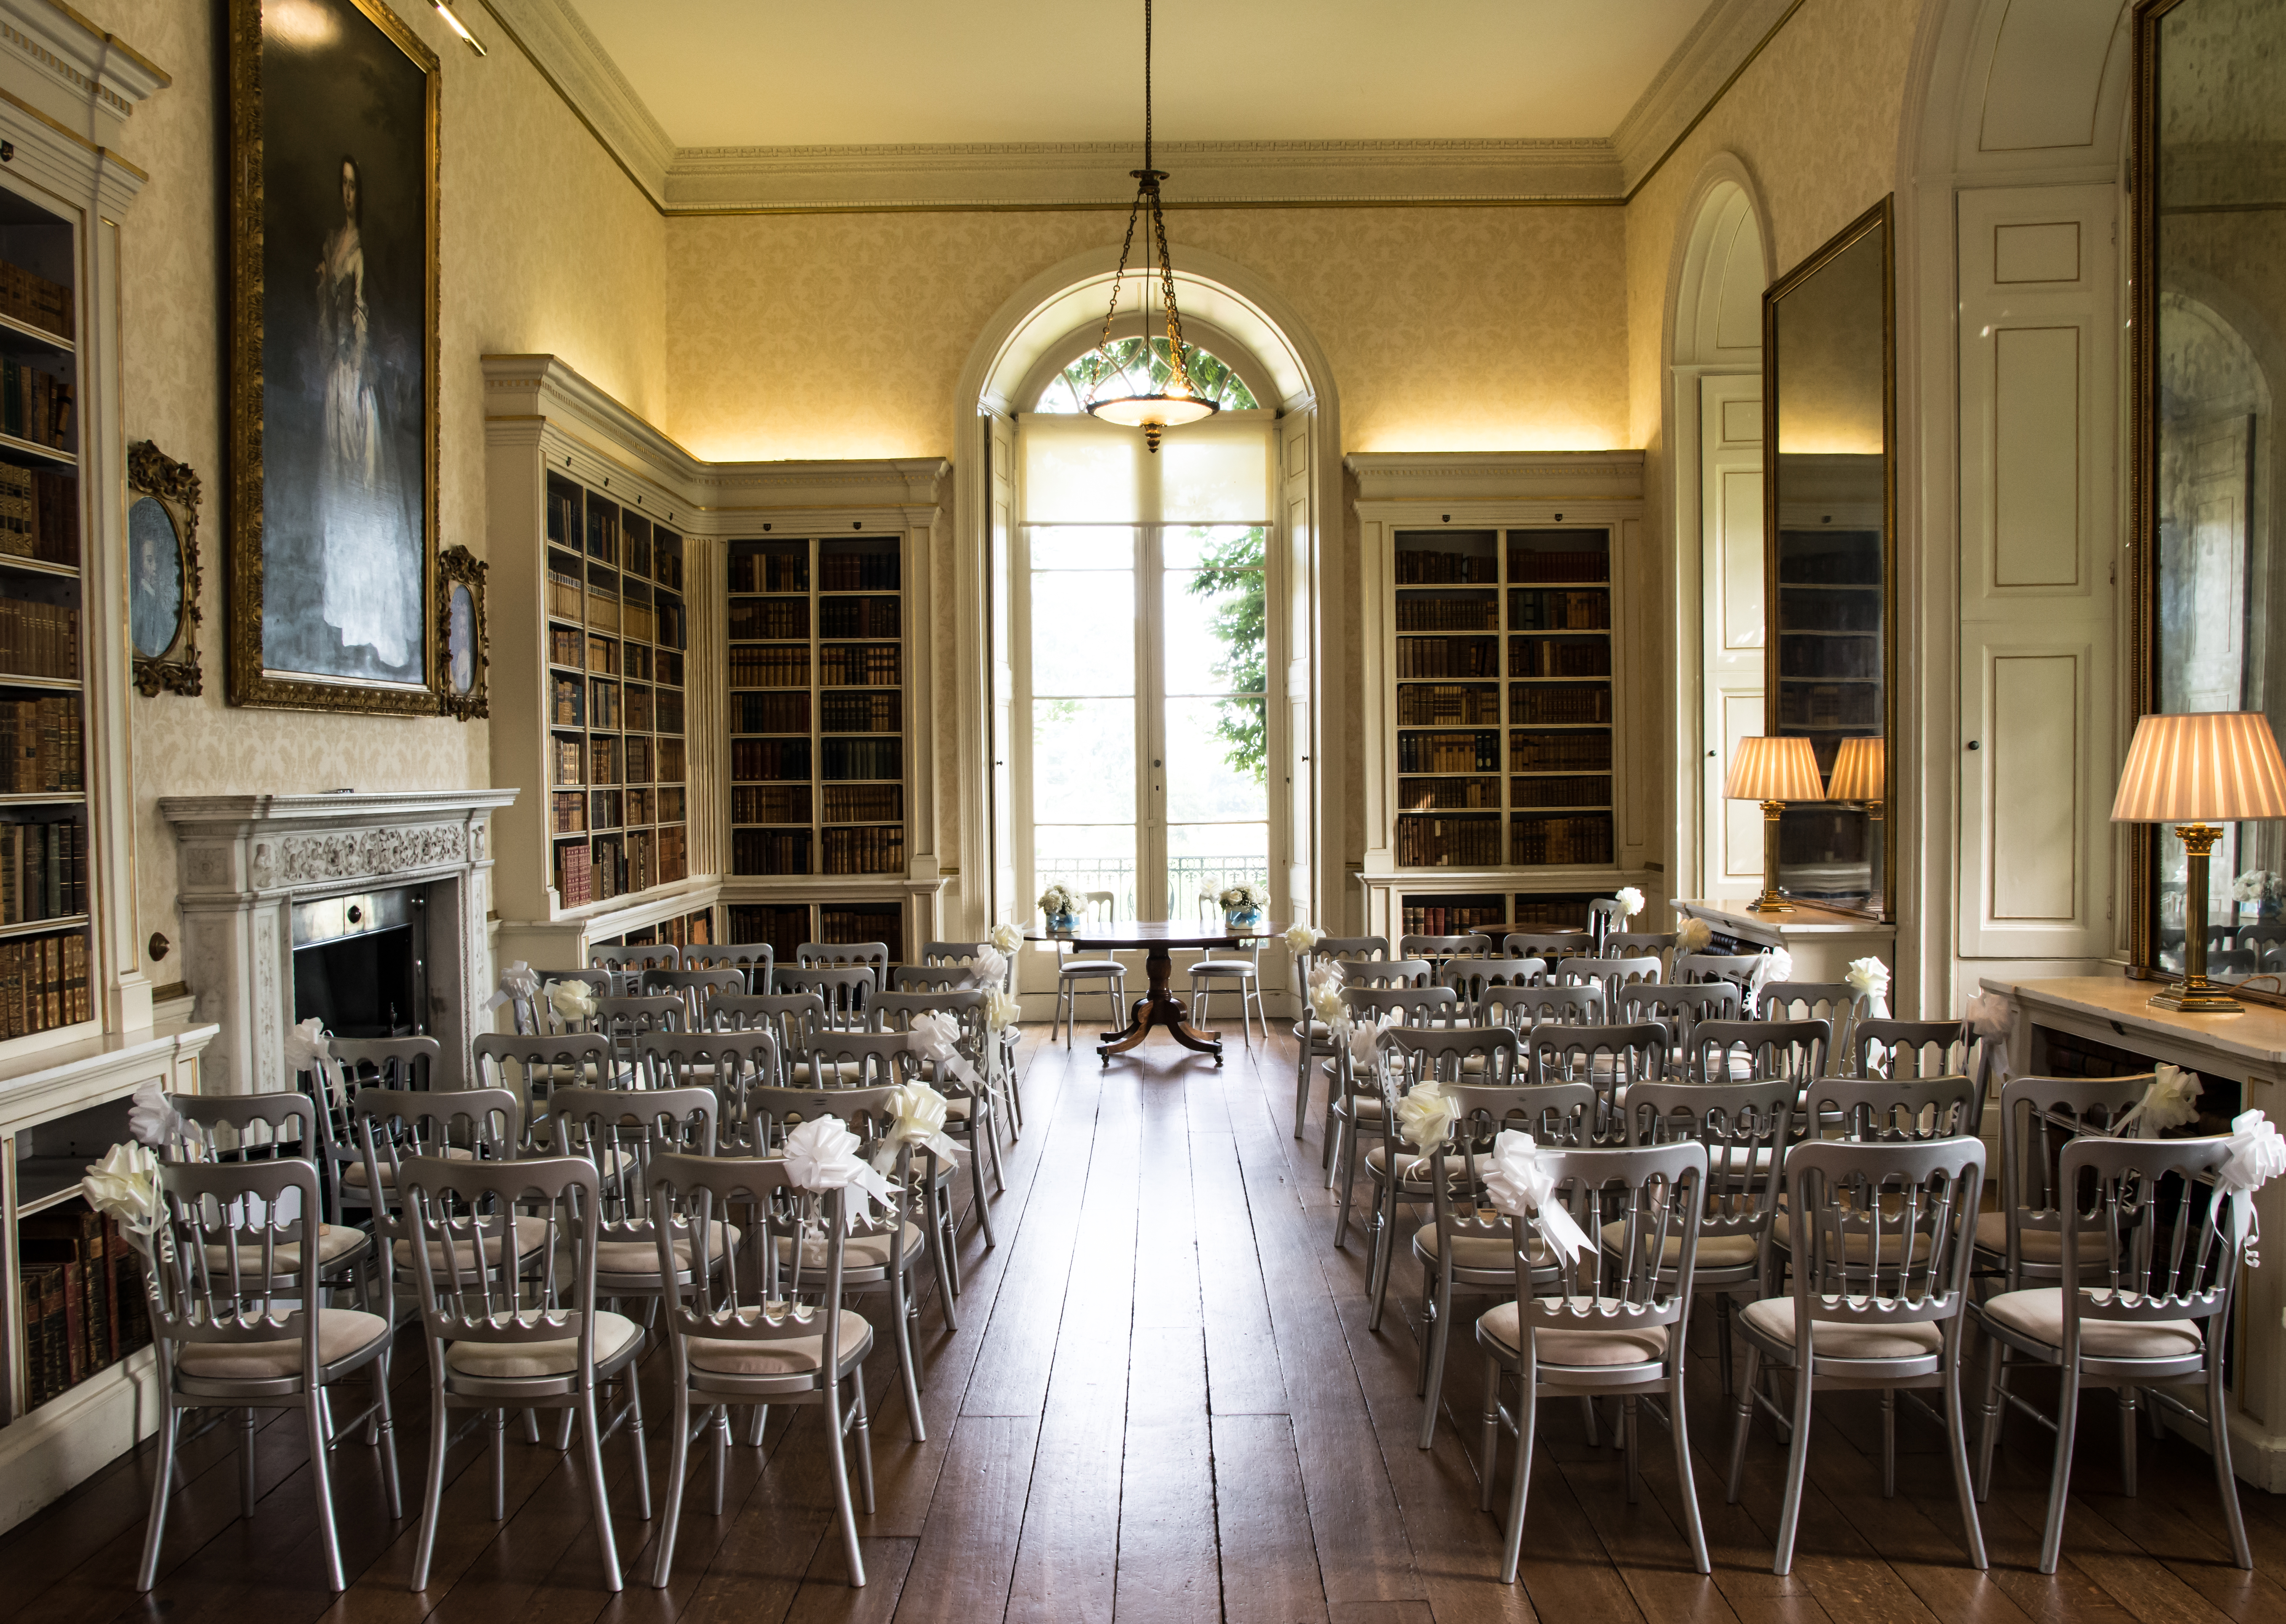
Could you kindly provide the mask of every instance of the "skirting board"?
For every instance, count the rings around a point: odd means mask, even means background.
[[[15,1526],[82,1483],[155,1431],[160,1415],[155,1347],[145,1347],[0,1431],[0,1533]]]

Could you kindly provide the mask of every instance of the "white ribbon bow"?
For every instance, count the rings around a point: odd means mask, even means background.
[[[986,994],[985,1017],[987,1029],[998,1031],[1014,1028],[1021,1020],[1021,1004],[1015,996],[1003,989],[996,989]]]
[[[1377,1021],[1362,1024],[1356,1023],[1344,1005],[1344,1013],[1353,1069],[1361,1074],[1369,1074],[1378,1068],[1377,1042],[1380,1032],[1398,1024],[1401,1019],[1401,1012],[1395,1010],[1382,1011]]]
[[[1619,921],[1623,925],[1628,919],[1644,911],[1646,903],[1644,894],[1637,887],[1619,887],[1612,899],[1620,905]]]
[[[543,990],[550,1008],[557,1017],[567,1024],[582,1024],[594,1020],[597,1005],[596,997],[592,984],[581,980],[558,980],[547,982]]]
[[[1508,1129],[1497,1135],[1491,1155],[1491,1163],[1485,1179],[1487,1194],[1495,1207],[1518,1219],[1536,1214],[1540,1231],[1548,1246],[1574,1257],[1590,1250],[1588,1238],[1554,1195],[1556,1182],[1553,1171],[1541,1163],[1539,1146],[1530,1134]]]
[[[974,989],[991,990],[1001,989],[1005,981],[1007,960],[998,950],[987,946],[980,949],[973,960],[970,976],[970,986]]]
[[[1447,1141],[1458,1115],[1458,1105],[1433,1078],[1415,1087],[1397,1102],[1397,1121],[1400,1135],[1425,1157]]]
[[[1878,958],[1869,956],[1849,962],[1845,978],[1849,985],[1865,1000],[1868,1018],[1885,1020],[1890,1018],[1887,995],[1890,982],[1890,972]]]
[[[839,1119],[826,1115],[800,1123],[786,1135],[783,1151],[789,1175],[797,1187],[818,1194],[838,1189],[847,1192],[843,1213],[845,1227],[855,1228],[861,1220],[861,1209],[868,1210],[874,1202],[888,1205],[895,1188],[882,1174],[856,1154],[862,1141]]]
[[[331,1058],[330,1043],[320,1019],[313,1017],[289,1028],[284,1037],[284,1056],[288,1075],[309,1071],[319,1079],[335,1104],[346,1105],[346,1086],[339,1068]]]
[[[136,1143],[156,1149],[165,1147],[182,1126],[184,1118],[168,1101],[159,1080],[153,1078],[138,1086],[132,1096],[127,1121],[130,1137]]]
[[[133,1244],[148,1257],[152,1250],[151,1235],[159,1225],[158,1158],[151,1149],[139,1143],[114,1144],[100,1163],[89,1166],[81,1183],[82,1194],[90,1206],[114,1219]]]
[[[1290,926],[1281,934],[1281,937],[1290,950],[1297,954],[1307,951],[1324,937],[1324,932],[1308,925],[1298,922]]]
[[[2259,1266],[2255,1243],[2258,1238],[2258,1223],[2252,1198],[2253,1192],[2286,1170],[2286,1141],[2260,1109],[2251,1109],[2234,1118],[2225,1161],[2215,1171],[2218,1188],[2230,1196],[2244,1260],[2249,1268]],[[2210,1205],[2210,1222],[2216,1222],[2217,1208]]]
[[[1780,946],[1759,956],[1752,972],[1748,991],[1748,1003],[1757,1007],[1765,987],[1770,983],[1790,981],[1793,977],[1793,960],[1789,950]]]
[[[1685,918],[1678,925],[1675,934],[1675,949],[1678,953],[1695,954],[1705,951],[1711,942],[1713,933],[1711,925],[1706,920],[1693,917]]]
[[[1320,962],[1311,972],[1308,986],[1308,999],[1312,1012],[1320,1022],[1330,1028],[1343,1027],[1348,1021],[1348,1008],[1343,994],[1346,975],[1339,961],[1328,959]]]
[[[1967,1000],[1964,1018],[1975,1036],[1983,1041],[1992,1077],[2004,1084],[2010,1076],[2009,1044],[2015,1016],[2014,1007],[2004,995],[1981,992]]]
[[[898,1086],[889,1097],[895,1120],[873,1157],[873,1168],[885,1175],[895,1164],[901,1147],[909,1143],[918,1150],[930,1150],[947,1162],[954,1161],[958,1146],[942,1130],[949,1113],[949,1102],[942,1093],[923,1082]]]
[[[1014,953],[1021,944],[1022,933],[1013,923],[1004,922],[994,926],[989,934],[990,946],[1004,955]]]
[[[498,989],[485,1005],[488,1011],[494,1011],[513,1001],[529,1005],[536,1001],[540,992],[539,977],[524,961],[512,961],[501,973]]]
[[[929,1012],[913,1016],[908,1037],[909,1046],[938,1069],[939,1075],[949,1075],[973,1089],[981,1089],[984,1084],[974,1067],[958,1050],[960,1029],[958,1019],[947,1013]]]
[[[2148,1086],[2140,1102],[2119,1119],[2113,1131],[2115,1137],[2127,1137],[2130,1126],[2140,1120],[2148,1131],[2137,1137],[2155,1136],[2158,1130],[2183,1125],[2197,1119],[2196,1101],[2204,1090],[2199,1075],[2164,1062],[2155,1066],[2155,1081]]]

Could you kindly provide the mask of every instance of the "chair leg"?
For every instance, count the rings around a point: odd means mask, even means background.
[[[1638,1444],[1638,1403],[1635,1395],[1628,1395],[1621,1400],[1621,1425],[1625,1467],[1626,1502],[1631,1505],[1639,1503],[1640,1496]]]
[[[1726,1399],[1732,1394],[1734,1369],[1730,1298],[1727,1290],[1713,1293],[1718,1332],[1717,1349],[1722,1392]]]
[[[1005,1172],[999,1138],[999,1114],[988,1097],[983,1100],[986,1116],[986,1141],[990,1155],[996,1194],[1004,1194],[1005,1189]]]
[[[988,1249],[997,1247],[997,1240],[991,1222],[984,1185],[984,1175],[981,1159],[984,1153],[978,1124],[972,1119],[969,1145],[973,1194],[973,1209],[984,1236]]]
[[[255,1515],[257,1494],[255,1445],[256,1428],[256,1410],[251,1406],[242,1409],[239,1452],[240,1478],[241,1516],[250,1521]]]
[[[391,1522],[401,1520],[403,1514],[401,1489],[390,1404],[389,1376],[391,1360],[386,1344],[373,1364],[377,1423],[374,1431],[381,1454],[385,1489]]]
[[[903,1292],[898,1283],[902,1274],[892,1274],[892,1309],[898,1360],[904,1391],[911,1438],[915,1443],[926,1442],[926,1435],[921,1411],[914,1354],[904,1308]]]
[[[1725,1489],[1725,1503],[1738,1503],[1744,1459],[1754,1408],[1754,1395],[1760,1373],[1760,1350],[1750,1344],[1746,1351],[1745,1368],[1734,1402],[1733,1431]]]
[[[867,1516],[874,1513],[876,1504],[873,1470],[870,1441],[870,1413],[865,1391],[863,1367],[861,1363],[852,1369],[853,1428],[862,1504]]]
[[[2005,1347],[1996,1337],[1986,1336],[1984,1391],[1978,1441],[1978,1455],[1975,1481],[1975,1498],[1981,1502],[1989,1497],[1991,1472],[2002,1414],[2004,1410],[2002,1378]]]
[[[853,1587],[863,1587],[864,1577],[852,1502],[841,1418],[839,1380],[830,1380],[824,1384],[824,1417],[829,1431],[829,1451],[838,1516],[843,1533]]]
[[[2207,1405],[2211,1454],[2232,1543],[2235,1563],[2242,1571],[2252,1568],[2251,1556],[2230,1455],[2222,1380],[2223,1371],[2220,1355],[2210,1350]]]
[[[506,1410],[490,1411],[493,1519],[496,1524],[505,1520]]]
[[[2041,1552],[2040,1573],[2052,1576],[2058,1567],[2076,1431],[2080,1385],[2077,1362],[2066,1360],[2060,1372],[2056,1439],[2046,1518]]]
[[[1303,1017],[1298,1045],[1293,1137],[1297,1141],[1304,1139],[1309,1100],[1309,1071],[1313,1045],[1311,1035],[1314,1026],[1306,1012]]]
[[[1951,1356],[1946,1360],[1944,1389],[1949,1453],[1964,1523],[1964,1532],[1971,1561],[1981,1571],[1989,1565],[1968,1465],[1967,1416],[1960,1389],[1960,1363],[1957,1327]]]
[[[1447,1352],[1450,1321],[1451,1285],[1439,1270],[1439,1300],[1432,1305],[1432,1325],[1424,1328],[1423,1342],[1427,1350],[1427,1366],[1423,1422],[1419,1447],[1424,1450],[1433,1447],[1441,1403],[1441,1385]]]
[[[660,1589],[668,1586],[686,1487],[690,1439],[690,1402],[687,1371],[678,1366],[674,1372],[673,1402],[670,1415],[672,1436],[668,1477],[665,1486],[666,1508],[654,1561],[652,1585]]]
[[[710,1515],[720,1517],[724,1510],[727,1482],[727,1462],[729,1446],[729,1406],[717,1406],[711,1413],[711,1434],[712,1478],[710,1505]]]
[[[348,1589],[343,1571],[332,1495],[327,1415],[322,1400],[323,1386],[311,1382],[305,1388],[303,1408],[309,1438],[310,1468],[329,1588],[336,1596]]]
[[[758,1448],[761,1447],[768,1419],[769,1407],[766,1405],[750,1406],[749,1433],[746,1446]]]
[[[617,1551],[600,1444],[595,1389],[591,1376],[578,1394],[579,1415],[585,1443],[586,1464],[590,1482],[600,1552],[603,1564],[606,1589],[616,1593],[624,1588]]]
[[[1501,1360],[1488,1352],[1486,1357],[1485,1393],[1481,1420],[1481,1456],[1479,1463],[1480,1491],[1479,1510],[1489,1513],[1493,1508],[1494,1486],[1495,1481],[1501,1417],[1499,1394],[1502,1368]]]
[[[430,1416],[430,1441],[422,1515],[414,1565],[408,1589],[415,1595],[426,1590],[440,1513],[449,1431],[449,1416],[442,1385],[432,1381]]]
[[[1668,1393],[1670,1429],[1686,1528],[1696,1571],[1702,1575],[1711,1573],[1711,1559],[1705,1536],[1696,1490],[1685,1414],[1685,1385],[1680,1357],[1675,1360]],[[1678,1354],[1681,1337],[1678,1333]]]
[[[1795,1370],[1795,1396],[1793,1433],[1790,1447],[1786,1484],[1772,1573],[1781,1577],[1790,1575],[1806,1476],[1807,1458],[1815,1382],[1809,1371],[1798,1367]]]
[[[1536,1361],[1527,1338],[1518,1366],[1520,1390],[1517,1425],[1518,1440],[1502,1563],[1502,1583],[1511,1585],[1517,1582],[1536,1425]]]
[[[1881,1393],[1880,1407],[1882,1427],[1882,1492],[1884,1499],[1894,1499],[1896,1495],[1896,1401],[1895,1390],[1884,1389]]]
[[[634,1457],[638,1518],[639,1521],[649,1522],[652,1517],[651,1495],[644,1439],[644,1427],[637,1364],[631,1361],[623,1373],[627,1390],[628,1418]],[[727,1408],[722,1416],[727,1423]],[[723,1438],[727,1444],[727,1425]]]
[[[2137,1497],[2137,1390],[2130,1384],[2123,1384],[2117,1391],[2122,1455],[2123,1482],[2122,1493],[2128,1497]]]
[[[945,1222],[946,1210],[950,1205],[949,1196],[936,1178],[934,1164],[928,1171],[926,1203],[929,1238],[929,1250],[938,1287],[941,1318],[948,1332],[958,1332],[958,1323],[948,1254],[955,1242]]]
[[[147,1594],[154,1586],[177,1459],[182,1411],[169,1399],[163,1398],[160,1425],[160,1446],[142,1554],[136,1585],[138,1592]],[[166,1378],[162,1352],[162,1378]]]

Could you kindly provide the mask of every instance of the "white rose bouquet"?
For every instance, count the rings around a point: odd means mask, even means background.
[[[1224,888],[1217,897],[1218,903],[1226,911],[1260,911],[1267,909],[1270,900],[1266,888],[1249,882],[1243,882]]]
[[[2237,876],[2232,883],[2232,897],[2240,903],[2275,903],[2286,899],[2286,878],[2273,871],[2257,869],[2248,871]]]
[[[1084,898],[1070,887],[1059,882],[1047,887],[1037,899],[1037,905],[1044,915],[1052,919],[1062,915],[1077,915],[1084,912],[1086,904]]]

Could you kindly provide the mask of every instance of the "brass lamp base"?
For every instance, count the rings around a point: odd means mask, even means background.
[[[1765,820],[1765,883],[1762,891],[1748,906],[1752,912],[1777,914],[1795,912],[1794,906],[1778,887],[1778,845],[1780,819],[1786,803],[1779,800],[1765,800],[1760,803]]]
[[[2180,1013],[2217,1014],[2243,1013],[2243,1004],[2207,976],[2206,907],[2210,855],[2224,830],[2209,824],[2192,823],[2179,826],[2175,831],[2186,849],[2185,976],[2148,1001],[2150,1006]]]

